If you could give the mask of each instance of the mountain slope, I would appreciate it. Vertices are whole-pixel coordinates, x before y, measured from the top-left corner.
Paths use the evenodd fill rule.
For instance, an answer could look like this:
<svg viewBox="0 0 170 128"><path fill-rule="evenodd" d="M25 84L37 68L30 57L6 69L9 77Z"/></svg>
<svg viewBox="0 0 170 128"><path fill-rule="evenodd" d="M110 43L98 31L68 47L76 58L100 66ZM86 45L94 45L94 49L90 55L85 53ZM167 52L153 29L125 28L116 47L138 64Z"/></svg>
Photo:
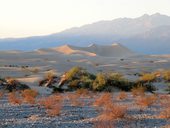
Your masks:
<svg viewBox="0 0 170 128"><path fill-rule="evenodd" d="M60 46L64 44L73 44L79 46L86 46L92 43L101 44L112 44L113 42L117 42L122 44L129 48L138 52L149 54L165 54L170 53L170 49L169 51L166 47L170 47L170 36L169 38L170 32L170 17L162 14L157 13L152 15L148 15L146 14L140 17L134 19L128 18L121 18L110 21L102 21L76 28L72 28L59 33L54 34L45 36L33 37L14 39L0 39L0 50L32 50L40 48L47 48L51 47Z"/></svg>

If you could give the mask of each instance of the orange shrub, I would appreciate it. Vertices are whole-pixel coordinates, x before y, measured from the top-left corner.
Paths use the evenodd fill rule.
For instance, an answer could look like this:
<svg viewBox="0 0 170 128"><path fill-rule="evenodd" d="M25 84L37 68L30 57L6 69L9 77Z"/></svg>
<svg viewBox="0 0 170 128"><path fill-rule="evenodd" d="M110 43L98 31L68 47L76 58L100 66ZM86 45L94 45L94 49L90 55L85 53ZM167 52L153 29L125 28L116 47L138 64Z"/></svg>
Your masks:
<svg viewBox="0 0 170 128"><path fill-rule="evenodd" d="M40 104L43 105L46 109L50 109L54 107L57 103L61 102L62 98L61 96L53 95L51 95L51 96L44 98L40 100Z"/></svg>
<svg viewBox="0 0 170 128"><path fill-rule="evenodd" d="M126 92L122 91L123 92L120 92L117 98L121 100L123 100L127 98L127 96Z"/></svg>
<svg viewBox="0 0 170 128"><path fill-rule="evenodd" d="M53 108L47 109L47 111L46 111L49 116L56 116L60 115L60 114L62 107L60 103L56 104L51 107Z"/></svg>
<svg viewBox="0 0 170 128"><path fill-rule="evenodd" d="M112 94L110 93L104 93L97 99L96 100L93 104L95 106L107 106L107 103L108 105L111 101L112 103Z"/></svg>
<svg viewBox="0 0 170 128"><path fill-rule="evenodd" d="M8 101L12 104L18 105L22 104L21 98L20 100L18 97L17 97L15 92L12 92L8 94Z"/></svg>
<svg viewBox="0 0 170 128"><path fill-rule="evenodd" d="M158 98L157 97L156 95L149 95L151 96L146 96L137 98L136 101L137 104L143 107L147 107L150 106L156 102Z"/></svg>
<svg viewBox="0 0 170 128"><path fill-rule="evenodd" d="M46 112L49 116L58 116L60 114L62 107L62 103L61 103L63 99L62 98L60 95L52 95L46 98L41 99L40 104L41 105L42 105L47 109Z"/></svg>
<svg viewBox="0 0 170 128"><path fill-rule="evenodd" d="M27 89L21 92L25 102L27 103L34 104L35 104L37 95L38 95L38 92L34 90L30 89Z"/></svg>
<svg viewBox="0 0 170 128"><path fill-rule="evenodd" d="M124 118L127 110L127 107L125 106L115 104L111 103L113 104L110 104L104 109L102 113L99 117L101 120L112 120L122 118Z"/></svg>
<svg viewBox="0 0 170 128"><path fill-rule="evenodd" d="M146 88L141 86L140 86L133 88L131 91L131 92L134 97L137 96L144 96L145 94Z"/></svg>
<svg viewBox="0 0 170 128"><path fill-rule="evenodd" d="M2 98L4 94L3 92L0 92L0 98Z"/></svg>

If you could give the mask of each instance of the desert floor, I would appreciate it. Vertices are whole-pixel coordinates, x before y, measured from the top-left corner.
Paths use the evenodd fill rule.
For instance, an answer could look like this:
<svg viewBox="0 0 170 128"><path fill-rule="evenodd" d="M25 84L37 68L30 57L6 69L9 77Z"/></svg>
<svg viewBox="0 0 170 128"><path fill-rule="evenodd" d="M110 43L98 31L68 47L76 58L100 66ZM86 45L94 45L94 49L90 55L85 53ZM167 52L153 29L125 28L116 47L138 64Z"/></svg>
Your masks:
<svg viewBox="0 0 170 128"><path fill-rule="evenodd" d="M113 101L114 104L118 105L117 109L123 105L127 107L125 114L122 118L118 119L113 119L103 126L105 119L100 117L102 114L102 110L101 106L94 106L95 101L102 95L105 95L101 93L96 93L88 95L84 95L78 96L79 98L74 99L70 99L70 95L78 95L75 93L67 93L63 94L56 94L63 97L62 105L61 109L60 114L55 116L51 116L48 112L40 103L40 98L46 96L40 96L36 100L36 104L28 104L24 103L20 105L12 104L8 101L7 96L3 96L3 97L0 101L0 124L1 128L9 128L13 127L18 128L39 128L43 127L52 128L58 128L56 127L66 128L70 127L71 128L92 128L90 127L99 128L110 128L109 126L113 127L124 128L170 128L170 120L167 118L162 118L160 115L164 108L162 104L166 102L161 99L164 98L170 98L169 96L159 95L157 100L150 106L146 107L141 104L137 104L137 100L140 97L134 97L131 93L127 93L126 97L123 99L119 99L119 93L112 93ZM111 121L112 125L108 125ZM149 95L151 94L146 94Z"/></svg>
<svg viewBox="0 0 170 128"><path fill-rule="evenodd" d="M80 52L76 53L73 49L67 53L61 53L62 49L58 49L57 51L51 51L42 49L30 52L10 51L0 51L0 77L4 78L7 77L12 77L28 85L33 89L37 90L39 94L38 98L36 99L36 103L32 105L24 103L20 105L14 105L8 102L8 96L4 95L0 100L0 127L5 128L9 128L13 127L20 128L36 128L47 127L51 128L55 127L70 128L80 128L80 127L84 128L95 127L96 121L101 121L97 118L101 113L100 108L90 105L102 94L93 94L93 96L89 98L85 97L79 98L80 102L85 102L85 105L79 105L73 106L69 98L69 93L60 94L64 100L62 106L61 112L59 116L52 117L47 114L45 108L40 105L38 101L43 97L47 96L51 94L51 90L47 88L43 87L38 87L38 83L44 76L47 72L52 71L56 73L57 75L61 75L72 67L77 66L83 67L92 73L96 73L100 71L107 72L117 72L122 73L126 77L131 80L137 79L136 73L147 72L166 70L169 69L170 61L170 55L139 55L135 54L130 56L124 56L110 57L95 55L90 53L84 52ZM137 98L132 96L131 93L127 93L126 99L122 100L117 99L118 92L112 94L113 96L113 102L119 105L127 106L127 111L124 118L114 120L113 127L132 128L149 128L170 127L170 120L168 119L160 118L159 115L163 109L162 105L159 98L155 103L148 107L143 108L135 102ZM161 83L158 83L159 88L161 89ZM165 94L161 92L158 97ZM167 93L165 97L170 97Z"/></svg>

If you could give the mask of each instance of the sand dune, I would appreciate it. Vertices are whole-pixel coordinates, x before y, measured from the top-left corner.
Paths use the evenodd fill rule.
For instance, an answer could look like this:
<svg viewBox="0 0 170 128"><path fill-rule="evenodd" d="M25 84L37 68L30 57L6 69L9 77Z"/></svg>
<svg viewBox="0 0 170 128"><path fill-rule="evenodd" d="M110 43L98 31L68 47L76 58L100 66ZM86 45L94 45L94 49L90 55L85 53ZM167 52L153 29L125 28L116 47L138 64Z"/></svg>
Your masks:
<svg viewBox="0 0 170 128"><path fill-rule="evenodd" d="M124 57L134 55L135 53L131 51L127 48L119 44L115 44L117 43L110 45L99 45L93 44L87 47L80 47L69 45L65 45L58 47L46 49L40 49L35 51L39 53L40 54L46 54L56 52L56 53L60 53L68 55L76 54L88 56L96 56L113 57Z"/></svg>
<svg viewBox="0 0 170 128"><path fill-rule="evenodd" d="M111 57L115 57L130 56L135 54L135 53L131 51L127 48L119 44L115 43L111 45L102 45L92 44L87 47L81 47L69 46L73 49L75 49L85 51L94 53L99 56Z"/></svg>
<svg viewBox="0 0 170 128"><path fill-rule="evenodd" d="M92 52L90 52L76 48L78 49L75 49L74 46L68 45L64 45L59 47L53 48L52 49L52 50L57 52L70 55L71 54L78 54L90 56L96 56L96 54Z"/></svg>

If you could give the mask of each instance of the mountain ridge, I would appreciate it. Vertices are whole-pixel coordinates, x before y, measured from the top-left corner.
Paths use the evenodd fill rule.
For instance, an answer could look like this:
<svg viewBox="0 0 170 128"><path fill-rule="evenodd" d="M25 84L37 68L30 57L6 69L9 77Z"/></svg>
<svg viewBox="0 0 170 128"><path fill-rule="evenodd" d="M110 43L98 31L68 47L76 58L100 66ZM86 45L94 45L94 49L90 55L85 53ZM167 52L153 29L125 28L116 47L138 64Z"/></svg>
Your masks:
<svg viewBox="0 0 170 128"><path fill-rule="evenodd" d="M68 29L59 33L56 33L44 36L38 36L23 38L16 38L0 39L0 46L1 44L0 50L32 50L42 48L48 48L58 46L65 44L73 44L77 46L87 46L92 43L101 44L112 44L112 42L117 42L125 46L134 51L147 54L170 54L170 48L168 51L167 47L170 47L170 36L169 38L170 33L168 28L170 27L170 17L162 14L157 13L152 15L145 14L140 17L134 18L120 18L108 21L101 21L79 27ZM154 43L156 39L156 47L155 49ZM162 50L164 49L164 43L166 46L166 50ZM157 40L158 36L160 40Z"/></svg>

